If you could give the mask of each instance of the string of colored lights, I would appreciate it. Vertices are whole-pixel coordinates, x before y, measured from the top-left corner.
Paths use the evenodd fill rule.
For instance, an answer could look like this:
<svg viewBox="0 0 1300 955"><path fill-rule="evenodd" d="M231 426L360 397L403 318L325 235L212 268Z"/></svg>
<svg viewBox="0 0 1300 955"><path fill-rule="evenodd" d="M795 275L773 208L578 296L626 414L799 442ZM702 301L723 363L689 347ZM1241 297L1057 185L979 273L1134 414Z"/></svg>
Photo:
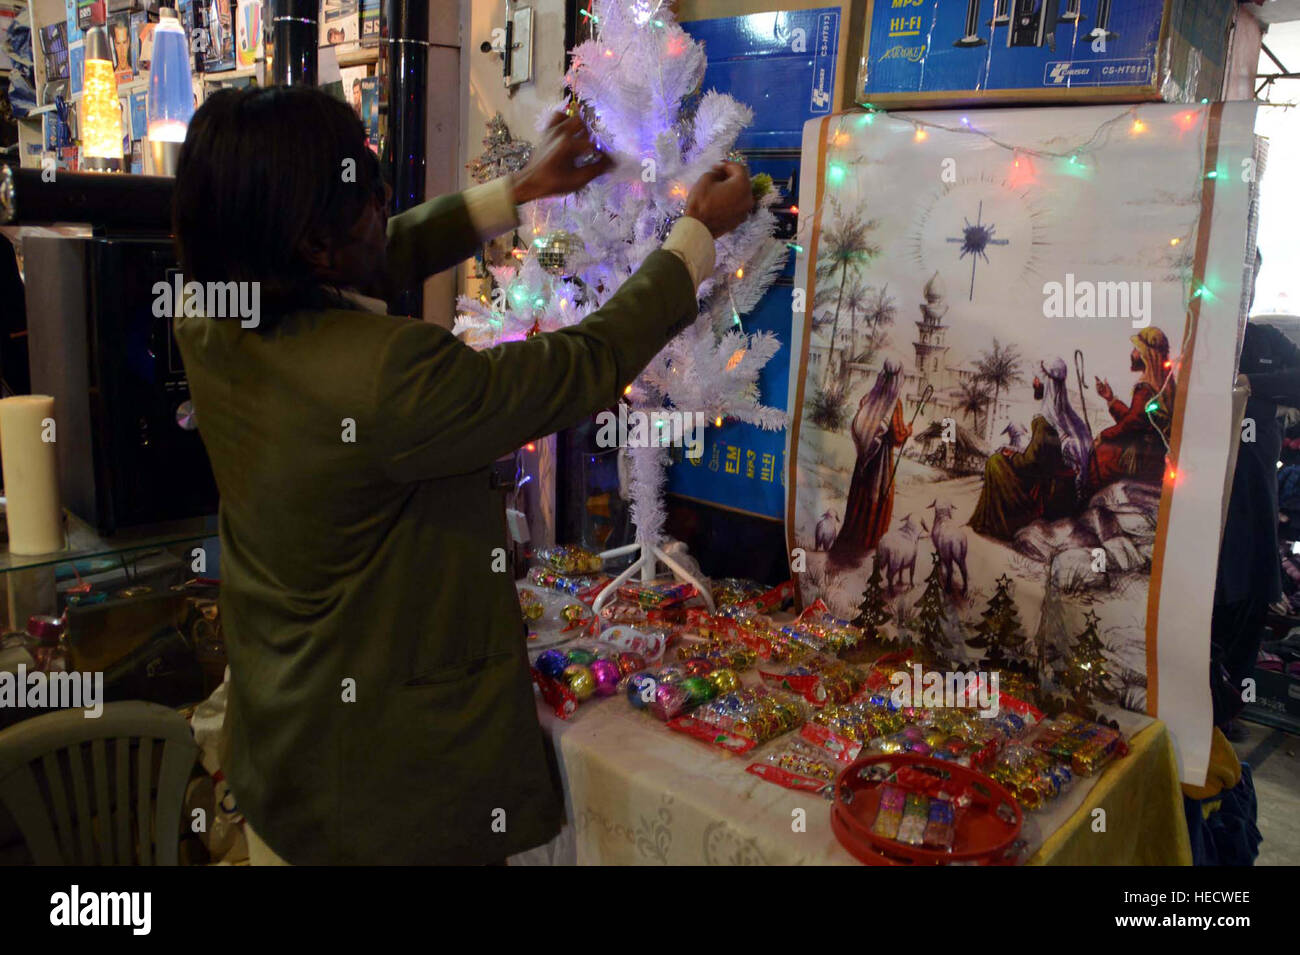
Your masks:
<svg viewBox="0 0 1300 955"><path fill-rule="evenodd" d="M832 145L837 145L847 122L856 118L862 126L873 125L877 116L913 125L915 141L922 142L928 138L928 129L934 129L961 135L977 135L1017 156L1021 155L1052 159L1068 159L1070 165L1080 165L1080 158L1095 151L1098 139L1111 127L1123 122L1129 116L1135 118L1129 129L1132 135L1139 135L1147 131L1147 122L1136 114L1145 106L1159 106L1154 104L1133 104L1103 123L1085 140L1075 147L1063 150L1050 150L1039 147L1019 145L1005 142L970 123L968 116L963 116L960 125L953 126L900 113L893 113L871 107L846 111L838 116L834 133L829 139ZM800 215L801 222L796 232L796 240L803 239L806 231L818 217L825 203L825 198L809 217ZM843 166L828 161L827 178L831 185L838 185L848 174ZM1290 109L1300 104L1288 102L1273 102L1256 101L1256 107L1270 107ZM797 255L805 251L799 241L787 244ZM1211 172L1207 178L1217 178L1217 172ZM1208 105L1208 100L1202 100L1201 106ZM1190 108L1183 116L1191 115Z"/></svg>
<svg viewBox="0 0 1300 955"><path fill-rule="evenodd" d="M1068 149L1058 150L1009 143L974 125L967 116L962 116L958 126L872 108L843 113L837 119L835 130L827 142L833 147L847 145L849 138L843 129L846 123L856 118L861 126L874 125L877 116L913 126L915 142L924 142L932 129L959 135L975 135L1013 154L1015 167L1019 167L1021 156L1066 161L1072 166L1081 165L1080 158L1091 154L1107 144L1109 130L1130 119L1129 132L1133 137L1146 133L1150 125L1138 114L1143 106L1156 104L1133 104L1100 124L1087 139ZM1168 460L1173 451L1169 439L1153 416L1162 409L1162 402L1180 372L1183 355L1201 329L1199 323L1191 324L1191 313L1194 300L1214 298L1204 279L1193 274L1190 284L1192 288L1184 303L1185 328L1191 329L1193 340L1182 344L1180 351L1165 361L1166 374L1159 389L1144 407L1144 413L1150 426L1165 447L1168 479L1175 483L1180 476L1175 463ZM802 217L793 241L786 244L797 256L805 251L801 241L819 219L822 209L831 198L828 191L810 217ZM841 163L827 161L826 179L831 186L838 185L846 179L847 171ZM1200 114L1190 108L1179 115L1179 121L1185 130L1196 124ZM1197 175L1198 182L1220 179L1218 168ZM1298 104L1259 102L1254 105L1289 109ZM1175 237L1169 240L1171 247L1184 242L1184 237ZM1205 143L1203 136L1200 149L1204 153ZM1173 410L1169 410L1171 428ZM1201 106L1208 105L1208 100L1202 100Z"/></svg>

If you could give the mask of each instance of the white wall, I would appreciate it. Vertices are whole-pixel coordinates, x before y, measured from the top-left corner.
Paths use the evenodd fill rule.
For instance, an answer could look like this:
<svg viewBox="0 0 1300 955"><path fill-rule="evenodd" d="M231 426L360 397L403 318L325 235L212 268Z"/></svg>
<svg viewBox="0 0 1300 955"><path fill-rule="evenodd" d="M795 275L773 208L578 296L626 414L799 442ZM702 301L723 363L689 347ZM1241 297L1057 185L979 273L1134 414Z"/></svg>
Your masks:
<svg viewBox="0 0 1300 955"><path fill-rule="evenodd" d="M1300 109L1260 106L1256 131L1269 139L1268 161L1261 183L1260 216L1257 243L1264 258L1257 284L1253 314L1278 313L1300 315L1300 230L1295 226L1300 217L1300 184L1295 171L1300 168ZM1300 22L1272 24L1263 41L1290 71L1300 71ZM1274 103L1300 103L1300 80L1280 80L1271 85L1267 96ZM1265 56L1261 56L1260 73L1276 73L1278 68Z"/></svg>
<svg viewBox="0 0 1300 955"><path fill-rule="evenodd" d="M461 0L465 35L461 68L462 85L467 105L461 124L461 153L464 158L460 172L462 186L471 184L463 164L481 152L487 122L498 110L502 112L513 135L536 142L535 123L541 112L560 91L565 70L564 41L564 0L534 0L533 82L523 84L510 93L503 86L501 58L497 55L480 52L479 45L490 40L493 28L503 28L505 21L505 0Z"/></svg>

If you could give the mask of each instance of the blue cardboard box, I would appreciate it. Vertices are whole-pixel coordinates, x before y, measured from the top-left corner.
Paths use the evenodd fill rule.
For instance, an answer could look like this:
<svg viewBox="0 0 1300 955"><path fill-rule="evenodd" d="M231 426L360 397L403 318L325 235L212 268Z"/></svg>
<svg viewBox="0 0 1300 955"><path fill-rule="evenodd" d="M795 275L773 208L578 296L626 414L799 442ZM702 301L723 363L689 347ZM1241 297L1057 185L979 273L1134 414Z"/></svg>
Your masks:
<svg viewBox="0 0 1300 955"><path fill-rule="evenodd" d="M859 104L888 107L954 106L988 103L1117 102L1152 100L1195 102L1220 99L1235 3L1228 0L973 0L870 0L855 97Z"/></svg>
<svg viewBox="0 0 1300 955"><path fill-rule="evenodd" d="M681 23L687 34L704 45L708 63L700 90L716 89L727 92L754 110L754 123L737 138L737 150L771 149L798 149L802 140L802 129L807 120L829 114L839 107L838 56L843 15L836 5L815 9L771 12Z"/></svg>
<svg viewBox="0 0 1300 955"><path fill-rule="evenodd" d="M834 113L853 108L859 61L869 0L674 0L677 20L695 38L705 42L710 71L718 78L712 84L718 88L746 89L756 112L768 113L774 109L789 113L801 109L821 116L823 110ZM723 60L745 60L734 77L724 76ZM809 90L798 56L817 77ZM770 91L772 95L757 102L756 90ZM775 72L765 76L764 68Z"/></svg>
<svg viewBox="0 0 1300 955"><path fill-rule="evenodd" d="M726 421L718 428L711 423L704 429L702 456L693 460L683 454L673 462L667 477L670 494L745 513L778 520L785 514L786 430L766 431L742 422ZM759 390L765 404L785 408L788 388L792 295L792 285L775 284L743 322L746 333L771 332L780 339L782 347L759 374Z"/></svg>
<svg viewBox="0 0 1300 955"><path fill-rule="evenodd" d="M683 29L705 46L708 63L700 90L716 89L730 94L753 109L754 122L738 136L736 147L744 154L752 174L767 173L783 197L775 207L780 237L794 239L798 213L793 204L798 192L802 132L805 122L843 107L843 50L847 11L839 4L780 10L763 10L732 17L682 21ZM668 473L668 491L674 496L757 517L778 520L785 514L786 431L765 431L743 422L728 421L705 428L702 457L693 460L683 455L675 459ZM792 254L782 275L742 323L746 333L771 332L782 347L759 375L759 391L765 404L785 410L787 402L794 263Z"/></svg>

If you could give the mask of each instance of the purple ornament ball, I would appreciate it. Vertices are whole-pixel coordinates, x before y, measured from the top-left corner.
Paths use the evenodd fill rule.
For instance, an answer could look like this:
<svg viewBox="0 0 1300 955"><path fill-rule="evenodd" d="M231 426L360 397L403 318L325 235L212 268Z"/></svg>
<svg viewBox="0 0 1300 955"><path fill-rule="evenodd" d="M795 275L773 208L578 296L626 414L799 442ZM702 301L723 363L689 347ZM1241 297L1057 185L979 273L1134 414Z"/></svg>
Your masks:
<svg viewBox="0 0 1300 955"><path fill-rule="evenodd" d="M620 676L617 664L611 660L603 659L597 659L590 664L590 669L595 682L595 693L600 696L611 696L617 692L617 686Z"/></svg>
<svg viewBox="0 0 1300 955"><path fill-rule="evenodd" d="M660 683L655 692L655 701L650 706L651 710L657 717L665 722L672 719L684 711L692 699L688 689L679 684L670 684Z"/></svg>

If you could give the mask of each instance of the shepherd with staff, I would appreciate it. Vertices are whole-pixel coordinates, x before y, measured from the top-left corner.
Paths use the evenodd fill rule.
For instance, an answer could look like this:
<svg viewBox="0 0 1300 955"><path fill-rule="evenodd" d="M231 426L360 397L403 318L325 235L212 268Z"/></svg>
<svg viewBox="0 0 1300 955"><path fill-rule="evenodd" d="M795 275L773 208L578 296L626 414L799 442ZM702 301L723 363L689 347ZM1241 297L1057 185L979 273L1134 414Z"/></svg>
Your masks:
<svg viewBox="0 0 1300 955"><path fill-rule="evenodd" d="M873 385L861 400L851 426L856 456L843 522L830 553L837 560L851 559L874 548L890 525L895 491L893 478L901 448L912 432L912 426L905 421L900 395L903 384L902 361L889 355L884 360Z"/></svg>

